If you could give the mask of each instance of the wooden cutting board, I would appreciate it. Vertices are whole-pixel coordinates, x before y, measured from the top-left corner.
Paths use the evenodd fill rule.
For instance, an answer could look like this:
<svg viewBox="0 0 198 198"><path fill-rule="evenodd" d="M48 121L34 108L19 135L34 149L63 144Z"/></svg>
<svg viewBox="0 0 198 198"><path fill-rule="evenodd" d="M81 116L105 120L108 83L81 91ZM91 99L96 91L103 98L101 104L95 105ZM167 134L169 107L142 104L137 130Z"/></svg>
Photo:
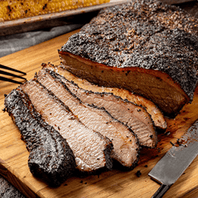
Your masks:
<svg viewBox="0 0 198 198"><path fill-rule="evenodd" d="M140 159L138 166L134 170L125 172L120 170L115 170L104 172L98 176L99 175L94 175L82 178L76 176L69 179L58 188L50 188L43 182L33 177L30 172L27 163L29 154L17 128L13 123L7 112L3 112L4 104L4 94L8 94L13 89L18 86L15 84L4 82L0 82L0 174L3 176L21 191L28 197L57 198L61 197L80 198L103 198L110 197L115 198L119 197L146 198L151 197L160 185L149 178L148 174L157 162L167 151L172 146L170 142L175 143L177 139L181 137L195 120L198 119L198 89L196 89L195 96L192 104L186 105L175 119L167 119L168 127L165 134L158 134L159 142L156 149L142 149ZM41 67L41 63L45 63L50 62L54 64L59 64L59 57L57 51L74 32L72 32L62 36L7 56L0 59L0 63L27 72L27 80L31 79L34 75ZM169 198L177 197L184 198L193 198L198 197L198 159L197 157L185 172L169 190L164 197ZM140 171L141 175L138 177L136 173Z"/></svg>

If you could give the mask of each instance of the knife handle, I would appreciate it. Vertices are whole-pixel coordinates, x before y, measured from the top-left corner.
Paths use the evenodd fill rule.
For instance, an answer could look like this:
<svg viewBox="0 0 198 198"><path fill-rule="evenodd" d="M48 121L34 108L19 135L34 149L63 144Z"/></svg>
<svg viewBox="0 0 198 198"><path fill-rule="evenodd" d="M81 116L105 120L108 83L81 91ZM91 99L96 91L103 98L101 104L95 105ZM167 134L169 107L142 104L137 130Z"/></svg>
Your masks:
<svg viewBox="0 0 198 198"><path fill-rule="evenodd" d="M168 185L162 184L161 185L154 195L153 194L152 198L159 198L163 197L163 196L168 190L171 186L172 185Z"/></svg>

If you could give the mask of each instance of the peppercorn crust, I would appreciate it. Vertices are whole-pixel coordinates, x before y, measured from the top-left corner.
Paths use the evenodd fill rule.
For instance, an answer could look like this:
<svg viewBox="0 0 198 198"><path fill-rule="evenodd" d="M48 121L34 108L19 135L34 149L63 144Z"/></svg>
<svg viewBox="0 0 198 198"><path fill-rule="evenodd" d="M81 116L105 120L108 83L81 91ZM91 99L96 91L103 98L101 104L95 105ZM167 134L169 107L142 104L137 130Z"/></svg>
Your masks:
<svg viewBox="0 0 198 198"><path fill-rule="evenodd" d="M197 70L198 68L198 21L194 18L190 16L179 8L175 6L167 5L154 0L144 1L146 0L133 0L131 2L104 9L89 23L84 26L79 33L77 33L69 38L68 42L61 48L60 54L64 54L66 52L88 59L94 62L117 68L138 68L150 70L160 71L169 75L181 88L192 102L194 90L197 84L198 78Z"/></svg>

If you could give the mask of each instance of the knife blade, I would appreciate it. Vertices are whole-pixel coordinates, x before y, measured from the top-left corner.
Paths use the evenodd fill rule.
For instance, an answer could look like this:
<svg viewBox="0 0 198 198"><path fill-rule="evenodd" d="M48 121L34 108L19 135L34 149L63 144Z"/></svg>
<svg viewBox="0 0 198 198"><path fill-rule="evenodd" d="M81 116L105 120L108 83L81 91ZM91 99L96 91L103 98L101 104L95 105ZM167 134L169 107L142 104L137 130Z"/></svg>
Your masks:
<svg viewBox="0 0 198 198"><path fill-rule="evenodd" d="M153 179L160 183L161 183L161 185L154 195L153 194L152 198L161 198L167 191L177 180L183 173L196 157L198 153L198 120L196 120L193 124L187 131L177 142L158 162L155 166L149 173L148 175Z"/></svg>

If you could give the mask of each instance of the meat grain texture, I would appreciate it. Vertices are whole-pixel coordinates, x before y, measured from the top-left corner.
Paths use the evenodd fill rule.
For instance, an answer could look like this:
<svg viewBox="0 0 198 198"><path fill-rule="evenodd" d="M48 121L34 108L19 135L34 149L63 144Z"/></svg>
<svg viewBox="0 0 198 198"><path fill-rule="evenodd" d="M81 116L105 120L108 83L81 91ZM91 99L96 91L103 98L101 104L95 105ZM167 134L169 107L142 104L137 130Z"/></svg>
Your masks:
<svg viewBox="0 0 198 198"><path fill-rule="evenodd" d="M31 102L27 96L20 88L13 90L10 94L6 96L5 101L5 108L11 117L21 133L22 137L26 144L27 149L30 153L28 161L29 168L33 175L44 180L46 182L51 186L56 187L58 186L74 173L76 166L75 160L73 152L64 138L54 128L50 126L42 120L40 115L35 110Z"/></svg>
<svg viewBox="0 0 198 198"><path fill-rule="evenodd" d="M54 65L50 63L46 64L47 63L42 63L42 67L46 68L57 73L63 77L74 83L78 85L78 87L84 90L86 90L86 92L94 92L102 95L104 93L110 94L114 95L114 96L122 99L126 102L128 101L134 104L134 105L143 107L149 114L151 117L154 123L155 127L156 127L161 130L165 130L167 128L167 124L165 118L163 114L155 104L151 101L139 95L134 94L124 89L100 86L94 84L87 81L87 80L76 77L76 76L69 72L60 65Z"/></svg>
<svg viewBox="0 0 198 198"><path fill-rule="evenodd" d="M44 87L40 83L33 79L22 85L21 89L27 94L35 108L41 115L43 120L56 129L67 141L74 154L77 167L76 168L81 172L94 172L100 169L106 168L111 169L112 167L112 161L110 155L112 148L112 144L109 139L83 125L76 116L72 113L68 107L63 104L51 93Z"/></svg>
<svg viewBox="0 0 198 198"><path fill-rule="evenodd" d="M43 69L38 72L38 74L35 78L44 86L49 90L66 105L70 108L70 109L86 127L98 132L111 140L113 145L113 149L111 155L111 157L119 162L125 167L129 168L133 168L137 164L138 160L139 148L138 140L133 132L126 126L121 122L114 119L103 109L98 107L93 104L91 105L83 104L81 100L69 90L67 85L54 72ZM155 144L157 142L151 141Z"/></svg>
<svg viewBox="0 0 198 198"><path fill-rule="evenodd" d="M46 68L46 72L50 74L61 81L66 86L70 93L76 97L82 102L86 105L92 106L96 106L108 112L114 119L118 120L127 126L132 129L133 132L137 135L139 142L141 146L151 147L155 147L157 143L157 134L150 115L146 112L144 108L121 98L110 93L102 92L103 93L89 91L78 87L78 85L71 81L67 80L64 76L57 73L53 72L53 66L48 65ZM58 86L54 91L58 93L63 93L63 91L58 90ZM91 123L97 123L89 118L90 122L89 126L93 125ZM102 122L101 120L96 128L100 129ZM125 129L120 128L120 133L124 133ZM52 87L53 81L47 85ZM104 127L104 128L108 129L108 126ZM126 134L125 136L130 136ZM95 115L95 119L97 119L96 117ZM110 119L106 119L106 121L108 120ZM118 142L122 142L121 140ZM63 75L63 70L62 73Z"/></svg>
<svg viewBox="0 0 198 198"><path fill-rule="evenodd" d="M197 68L198 70L198 39L197 35L198 21L177 7L169 5L153 0L146 1L144 0L133 0L128 3L101 10L97 17L94 18L77 33L71 36L59 52L63 65L67 70L76 75L98 85L102 86L123 88L135 93L143 96L152 101L167 115L173 117L177 115L182 107L187 103L192 101L194 92L198 79Z"/></svg>

